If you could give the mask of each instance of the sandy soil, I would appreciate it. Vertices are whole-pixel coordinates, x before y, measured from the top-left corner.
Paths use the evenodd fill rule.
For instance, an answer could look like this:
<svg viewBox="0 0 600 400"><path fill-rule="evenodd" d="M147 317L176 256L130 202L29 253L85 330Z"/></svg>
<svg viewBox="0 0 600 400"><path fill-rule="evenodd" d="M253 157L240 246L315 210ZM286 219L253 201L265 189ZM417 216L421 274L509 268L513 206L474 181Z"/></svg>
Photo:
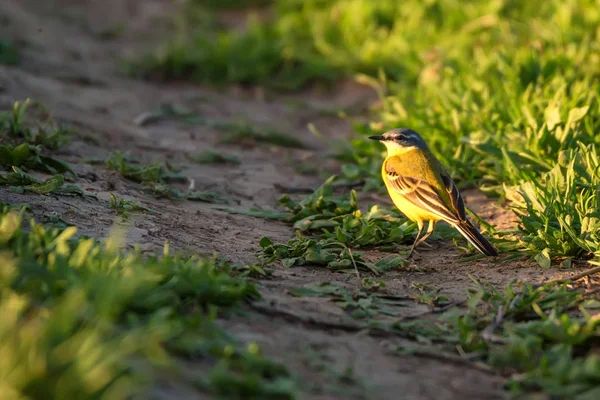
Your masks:
<svg viewBox="0 0 600 400"><path fill-rule="evenodd" d="M126 151L143 160L167 160L182 167L198 190L210 190L232 198L232 207L274 207L281 194L275 184L315 186L322 182L322 177L297 174L298 164L323 163L331 148L308 131L307 122L312 122L327 139L351 136L350 123L317 111L322 107L362 109L377 99L371 91L348 82L331 91L313 90L301 94L280 96L255 89L216 90L187 83L156 84L128 79L118 73L118 59L140 53L160 41L174 8L171 2L154 0L130 1L21 0L0 2L0 36L14 38L23 50L21 63L15 67L0 66L0 108L9 109L14 101L29 97L42 101L58 121L71 125L83 134L55 155L69 162L80 176L75 183L101 199L17 194L0 188L0 201L31 204L37 219L53 214L77 226L83 234L104 238L117 220L108 203L110 192L141 203L161 214L132 216L128 243L140 243L144 250L153 251L169 241L174 248L206 254L217 252L236 262L253 262L260 237L267 236L278 242L293 238L293 230L285 224L218 211L213 204L184 201L157 200L104 166L85 164L84 159L104 157L112 150ZM243 340L260 342L266 354L286 363L304 381L302 397L309 399L488 399L502 397L503 378L461 364L430 358L402 355L389 350L402 339L345 330L334 325L348 321L348 316L328 299L291 297L287 289L317 282L335 282L351 289L359 284L354 274L336 274L317 267L299 267L287 270L278 265L271 279L259 282L265 300L245 316L221 322ZM431 250L421 251L414 265L433 267L424 273L415 268L395 271L384 275L387 293L399 296L416 294L415 284L425 284L454 301L462 300L471 284L468 274L501 285L517 278L538 282L559 277L566 273L554 269L546 271L525 262L500 263L488 261L459 262L462 254L449 242L437 242ZM308 150L288 150L270 146L218 145L218 132L209 127L185 124L171 119L140 126L134 122L137 117L164 104L181 104L209 119L234 120L245 119L259 126L269 124L293 135L306 143ZM477 193L467 192L467 204L487 220L502 227L511 224L510 214ZM188 162L186 154L212 148L239 156L240 166L201 166ZM180 387L157 388L156 398L196 397ZM397 309L403 319L429 311L426 305L409 303ZM348 366L352 367L356 379L354 384L344 384L334 377ZM106 39L106 32L121 26L125 30L118 38ZM321 353L319 362L327 365L334 375L315 367L314 356ZM384 257L383 253L371 252L368 257ZM314 107L297 107L298 101Z"/></svg>

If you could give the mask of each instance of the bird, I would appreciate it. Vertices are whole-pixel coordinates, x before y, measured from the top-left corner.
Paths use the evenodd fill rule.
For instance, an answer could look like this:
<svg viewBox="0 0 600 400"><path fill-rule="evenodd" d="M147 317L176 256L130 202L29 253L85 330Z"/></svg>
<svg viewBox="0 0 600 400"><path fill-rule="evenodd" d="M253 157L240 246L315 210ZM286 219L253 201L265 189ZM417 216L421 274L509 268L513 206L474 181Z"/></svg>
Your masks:
<svg viewBox="0 0 600 400"><path fill-rule="evenodd" d="M441 163L430 150L425 141L416 131L406 128L397 128L388 131L379 136L369 136L369 139L380 141L387 148L387 156L384 161L381 170L384 183L395 206L409 219L417 223L418 233L407 257L411 257L415 249L431 236L438 221L444 221L459 231L477 250L488 256L498 256L497 251L481 234L466 217L464 201L454 182ZM425 222L429 222L426 233L421 237Z"/></svg>

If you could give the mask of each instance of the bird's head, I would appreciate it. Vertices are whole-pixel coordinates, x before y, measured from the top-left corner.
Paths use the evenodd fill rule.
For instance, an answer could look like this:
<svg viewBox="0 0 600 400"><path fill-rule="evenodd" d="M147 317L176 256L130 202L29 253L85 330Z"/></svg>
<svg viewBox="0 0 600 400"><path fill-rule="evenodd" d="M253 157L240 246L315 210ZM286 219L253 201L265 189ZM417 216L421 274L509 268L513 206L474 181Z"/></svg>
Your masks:
<svg viewBox="0 0 600 400"><path fill-rule="evenodd" d="M404 152L418 148L424 150L428 149L427 145L422 137L416 131L406 128L396 128L398 129L393 129L386 132L380 136L370 136L369 139L377 140L383 143L386 147L388 151L388 155L395 155L404 153Z"/></svg>

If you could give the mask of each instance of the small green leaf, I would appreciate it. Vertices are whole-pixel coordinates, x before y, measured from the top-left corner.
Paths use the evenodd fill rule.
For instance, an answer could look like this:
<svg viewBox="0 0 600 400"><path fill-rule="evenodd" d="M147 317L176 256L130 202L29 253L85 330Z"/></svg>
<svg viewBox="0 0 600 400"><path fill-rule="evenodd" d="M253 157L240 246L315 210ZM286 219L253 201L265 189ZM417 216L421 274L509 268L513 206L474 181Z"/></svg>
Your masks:
<svg viewBox="0 0 600 400"><path fill-rule="evenodd" d="M282 265L286 268L290 268L297 264L300 259L299 257L295 257L293 258L287 258L282 260Z"/></svg>
<svg viewBox="0 0 600 400"><path fill-rule="evenodd" d="M96 195L92 193L86 192L78 186L73 184L66 184L61 187L59 192L62 194L70 194L89 197L96 198Z"/></svg>
<svg viewBox="0 0 600 400"><path fill-rule="evenodd" d="M560 111L559 107L555 104L550 104L546 109L544 113L545 119L547 126L550 131L554 130L555 126L558 125L561 121Z"/></svg>
<svg viewBox="0 0 600 400"><path fill-rule="evenodd" d="M10 212L6 215L0 219L0 243L3 244L7 242L14 236L15 232L19 229L21 221L18 213Z"/></svg>
<svg viewBox="0 0 600 400"><path fill-rule="evenodd" d="M12 151L6 146L0 145L0 165L8 166L12 166L13 164Z"/></svg>
<svg viewBox="0 0 600 400"><path fill-rule="evenodd" d="M26 173L19 168L13 165L13 172L8 173L6 178L9 184L17 186L21 186L39 183L38 179L37 179L31 175Z"/></svg>
<svg viewBox="0 0 600 400"><path fill-rule="evenodd" d="M12 165L19 166L23 165L31 156L32 154L30 149L30 145L27 143L23 143L13 148L12 153Z"/></svg>
<svg viewBox="0 0 600 400"><path fill-rule="evenodd" d="M64 161L45 156L40 156L40 161L41 159L42 164L49 168L54 173L67 173L65 172L71 173L75 178L77 175L70 165Z"/></svg>
<svg viewBox="0 0 600 400"><path fill-rule="evenodd" d="M217 193L208 191L202 192L195 192L187 194L186 199L192 201L197 201L211 203L227 203L227 200Z"/></svg>
<svg viewBox="0 0 600 400"><path fill-rule="evenodd" d="M375 263L376 267L384 272L392 269L406 262L402 257L395 255L388 255Z"/></svg>
<svg viewBox="0 0 600 400"><path fill-rule="evenodd" d="M56 175L43 182L30 185L23 187L27 190L40 194L55 192L64 184L64 177L61 175Z"/></svg>
<svg viewBox="0 0 600 400"><path fill-rule="evenodd" d="M548 247L541 252L537 254L534 258L542 268L547 269L551 268L551 259Z"/></svg>
<svg viewBox="0 0 600 400"><path fill-rule="evenodd" d="M595 299L591 299L584 301L582 304L583 307L587 309L600 309L600 301Z"/></svg>
<svg viewBox="0 0 600 400"><path fill-rule="evenodd" d="M259 244L261 247L262 248L266 248L273 245L273 243L271 239L265 236L261 238Z"/></svg>
<svg viewBox="0 0 600 400"><path fill-rule="evenodd" d="M589 109L589 106L583 106L585 107L574 108L570 110L568 116L567 121L567 125L569 125L578 121L582 119L587 113Z"/></svg>

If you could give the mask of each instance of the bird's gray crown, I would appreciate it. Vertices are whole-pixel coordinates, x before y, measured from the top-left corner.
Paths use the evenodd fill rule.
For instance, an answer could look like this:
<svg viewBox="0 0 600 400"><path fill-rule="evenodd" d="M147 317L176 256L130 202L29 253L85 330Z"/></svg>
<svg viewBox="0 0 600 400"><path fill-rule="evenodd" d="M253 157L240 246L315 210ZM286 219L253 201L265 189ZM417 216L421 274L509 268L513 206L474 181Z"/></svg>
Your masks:
<svg viewBox="0 0 600 400"><path fill-rule="evenodd" d="M381 136L385 140L393 141L398 143L405 147L416 147L425 149L427 146L423 138L415 131L408 128L398 128L387 131Z"/></svg>

